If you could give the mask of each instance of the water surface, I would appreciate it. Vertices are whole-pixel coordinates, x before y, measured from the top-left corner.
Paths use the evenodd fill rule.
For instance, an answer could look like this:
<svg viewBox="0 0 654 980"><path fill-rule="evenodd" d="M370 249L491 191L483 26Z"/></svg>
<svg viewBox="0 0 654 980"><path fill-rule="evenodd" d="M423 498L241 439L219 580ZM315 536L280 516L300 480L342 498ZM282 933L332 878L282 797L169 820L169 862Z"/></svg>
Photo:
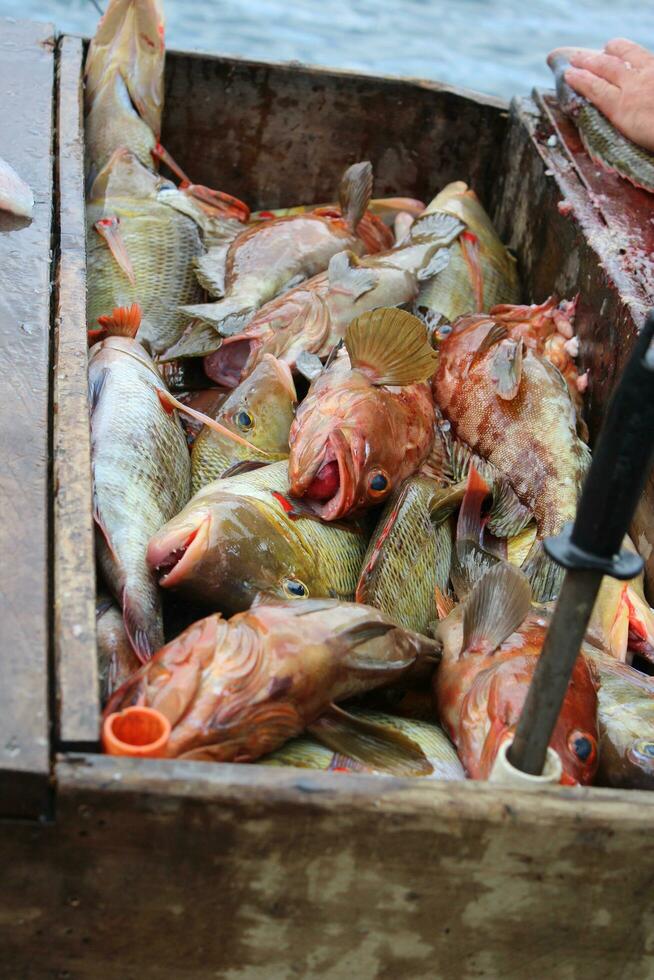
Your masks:
<svg viewBox="0 0 654 980"><path fill-rule="evenodd" d="M627 36L654 50L654 3L619 0L461 0L289 0L165 0L168 47L271 60L292 60L386 74L407 75L439 80L503 97L526 93L535 85L549 85L550 74L544 63L545 54L555 45L566 44L600 47L613 36ZM61 31L92 35L99 15L91 0L0 0L0 15L53 21Z"/></svg>

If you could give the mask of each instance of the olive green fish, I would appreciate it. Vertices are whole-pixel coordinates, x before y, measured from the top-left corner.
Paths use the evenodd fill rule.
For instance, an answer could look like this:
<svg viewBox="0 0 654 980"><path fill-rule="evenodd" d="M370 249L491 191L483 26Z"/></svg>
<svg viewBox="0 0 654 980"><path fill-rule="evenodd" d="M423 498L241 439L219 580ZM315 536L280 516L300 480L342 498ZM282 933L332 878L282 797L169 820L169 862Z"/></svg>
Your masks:
<svg viewBox="0 0 654 980"><path fill-rule="evenodd" d="M228 434L221 434L205 425L194 442L191 457L193 495L209 483L222 477L233 467L249 461L268 463L287 458L289 452L288 439L297 397L291 374L287 365L270 355L265 355L252 373L228 396L214 418L229 430L239 434L247 440L248 445L230 439Z"/></svg>
<svg viewBox="0 0 654 980"><path fill-rule="evenodd" d="M92 324L109 309L138 302L142 310L142 321L137 340L148 345L153 354L161 354L178 339L187 322L178 309L179 304L200 300L203 294L193 271L193 260L204 253L203 240L222 234L233 234L233 225L243 227L239 223L209 215L197 201L170 182L148 170L129 149L117 149L93 183L87 203L87 321Z"/></svg>
<svg viewBox="0 0 654 980"><path fill-rule="evenodd" d="M275 766L290 766L312 769L345 771L393 775L396 771L396 765L389 759L387 764L381 752L371 758L367 743L353 726L351 737L353 749L357 754L356 758L335 752L310 735L303 735L291 740L273 753L259 760L260 764ZM348 712L351 716L371 723L389 731L397 730L417 744L430 764L432 771L418 774L433 779L451 780L465 779L465 773L453 746L441 728L435 723L401 717L369 709L348 707Z"/></svg>
<svg viewBox="0 0 654 980"><path fill-rule="evenodd" d="M610 655L595 650L587 644L582 649L599 682L598 701L598 715L600 738L599 782L616 787L646 789L654 789L654 678L616 660Z"/></svg>
<svg viewBox="0 0 654 980"><path fill-rule="evenodd" d="M447 185L428 206L426 214L447 214L460 219L464 227L457 239L448 246L449 261L439 273L423 284L414 305L414 310L422 315L431 327L437 327L439 323L449 323L462 314L488 310L500 303L516 303L521 299L515 260L501 242L487 214L474 192L462 180Z"/></svg>
<svg viewBox="0 0 654 980"><path fill-rule="evenodd" d="M562 109L576 124L583 144L591 159L610 172L614 172L634 185L654 193L654 156L619 132L601 111L572 89L565 79L565 71L571 66L565 51L552 52L547 61L555 76L557 96Z"/></svg>
<svg viewBox="0 0 654 980"><path fill-rule="evenodd" d="M423 633L438 619L434 588L447 595L452 554L452 530L447 519L463 499L464 485L442 488L431 478L418 476L407 479L394 494L384 508L370 542L356 590L356 600L380 609L404 627Z"/></svg>
<svg viewBox="0 0 654 980"><path fill-rule="evenodd" d="M183 594L230 614L247 609L260 592L282 598L331 597L349 600L353 598L360 569L368 542L365 526L356 523L327 525L311 517L295 515L293 503L288 499L288 463L281 461L255 470L216 481L203 488L178 515L162 527L150 540L147 558L162 587L179 589Z"/></svg>

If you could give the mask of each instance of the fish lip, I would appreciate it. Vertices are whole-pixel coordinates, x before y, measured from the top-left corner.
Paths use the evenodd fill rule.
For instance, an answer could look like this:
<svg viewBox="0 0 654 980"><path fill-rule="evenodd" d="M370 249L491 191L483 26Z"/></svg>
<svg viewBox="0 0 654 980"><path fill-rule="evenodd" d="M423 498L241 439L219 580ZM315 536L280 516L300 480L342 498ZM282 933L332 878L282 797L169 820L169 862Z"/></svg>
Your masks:
<svg viewBox="0 0 654 980"><path fill-rule="evenodd" d="M326 521L335 520L348 514L353 507L357 482L349 443L341 428L333 429L326 441L324 452L318 459L317 464L310 475L304 482L304 493L322 466L330 462L336 461L339 469L339 487L333 496L324 501L311 501L312 508L319 517Z"/></svg>
<svg viewBox="0 0 654 980"><path fill-rule="evenodd" d="M189 567L193 565L204 555L208 543L211 520L211 515L207 514L196 528L191 529L190 535L186 535L180 549L179 542L179 533L175 533L173 540L169 539L169 543L167 547L163 544L159 546L150 542L147 553L147 561L156 574L168 558L177 551L183 549L181 556L170 569L158 578L159 585L164 588L173 587L183 579ZM178 547L171 547L176 543Z"/></svg>

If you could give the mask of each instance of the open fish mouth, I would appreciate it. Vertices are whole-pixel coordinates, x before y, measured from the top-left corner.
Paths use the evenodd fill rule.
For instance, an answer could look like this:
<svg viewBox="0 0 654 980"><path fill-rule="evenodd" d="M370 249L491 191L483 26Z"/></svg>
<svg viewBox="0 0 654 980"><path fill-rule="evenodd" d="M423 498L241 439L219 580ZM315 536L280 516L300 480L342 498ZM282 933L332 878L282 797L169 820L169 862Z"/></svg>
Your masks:
<svg viewBox="0 0 654 980"><path fill-rule="evenodd" d="M204 358L204 370L208 377L218 384L231 388L236 387L242 380L244 369L256 347L255 341L243 337L225 338L219 349Z"/></svg>
<svg viewBox="0 0 654 980"><path fill-rule="evenodd" d="M177 530L159 540L156 535L149 543L147 553L147 562L157 575L161 587L172 587L182 581L191 567L204 556L208 543L211 518L208 514L197 527L180 540L180 534Z"/></svg>
<svg viewBox="0 0 654 980"><path fill-rule="evenodd" d="M349 443L341 429L334 429L328 438L324 452L317 462L312 477L305 483L306 487L303 494L313 511L324 520L335 520L348 513L353 506L357 482L354 470L354 465Z"/></svg>

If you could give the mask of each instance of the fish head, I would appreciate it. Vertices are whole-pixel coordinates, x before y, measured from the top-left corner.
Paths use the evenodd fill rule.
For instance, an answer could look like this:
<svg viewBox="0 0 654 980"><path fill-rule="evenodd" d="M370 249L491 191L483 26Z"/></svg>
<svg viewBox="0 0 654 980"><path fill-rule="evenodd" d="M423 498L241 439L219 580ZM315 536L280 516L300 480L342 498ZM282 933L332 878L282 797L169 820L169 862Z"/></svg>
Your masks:
<svg viewBox="0 0 654 980"><path fill-rule="evenodd" d="M200 491L180 514L161 529L149 542L146 560L155 571L162 587L175 589L226 613L238 612L248 608L258 594L263 593L280 598L294 599L322 593L319 555L308 547L298 527L285 509L286 500L267 489L251 494L240 491L245 477L237 478L235 487L231 480L217 481Z"/></svg>
<svg viewBox="0 0 654 980"><path fill-rule="evenodd" d="M106 200L121 199L142 199L155 198L161 187L170 183L148 169L128 147L120 146L114 152L95 178L89 192L89 208L103 204Z"/></svg>
<svg viewBox="0 0 654 980"><path fill-rule="evenodd" d="M345 384L336 387L325 397L305 402L292 427L290 439L289 480L291 495L308 499L318 515L325 520L335 520L385 501L395 484L393 474L404 448L394 445L389 436L389 424L382 393L359 372L352 371Z"/></svg>
<svg viewBox="0 0 654 980"><path fill-rule="evenodd" d="M243 381L225 401L218 417L221 423L241 435L255 446L271 453L287 455L289 431L294 417L294 408L297 401L297 395L291 373L288 365L269 354L265 354L248 377ZM213 433L214 438L221 438L217 433Z"/></svg>
<svg viewBox="0 0 654 980"><path fill-rule="evenodd" d="M454 323L441 326L436 333L439 344L439 367L438 376L445 370L453 373L464 374L468 372L475 358L485 350L491 339L491 332L496 326L494 319L485 314L470 314L459 317Z"/></svg>

